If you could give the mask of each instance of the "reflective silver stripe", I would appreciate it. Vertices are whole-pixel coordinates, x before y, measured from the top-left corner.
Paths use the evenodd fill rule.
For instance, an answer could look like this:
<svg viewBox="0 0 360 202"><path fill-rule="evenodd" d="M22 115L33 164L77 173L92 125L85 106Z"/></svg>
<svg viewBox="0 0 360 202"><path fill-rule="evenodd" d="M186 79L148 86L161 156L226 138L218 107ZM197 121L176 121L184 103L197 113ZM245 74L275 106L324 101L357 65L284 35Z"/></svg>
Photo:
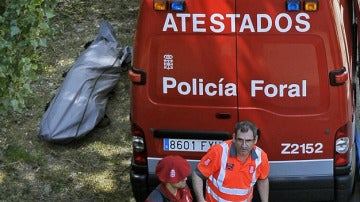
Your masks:
<svg viewBox="0 0 360 202"><path fill-rule="evenodd" d="M215 199L219 202L230 202L224 199L219 196L214 192L213 191L208 185L207 188L207 192Z"/></svg>
<svg viewBox="0 0 360 202"><path fill-rule="evenodd" d="M334 164L333 159L314 159L310 160L303 160L281 161L269 161L271 167L269 175L270 178L278 178L301 177L307 177L330 176L334 176Z"/></svg>
<svg viewBox="0 0 360 202"><path fill-rule="evenodd" d="M247 195L252 188L251 186L250 189L243 189L229 188L223 187L223 182L225 178L226 172L226 166L228 155L229 148L227 143L223 143L219 145L223 146L222 147L221 164L221 166L218 178L216 179L212 174L209 178L209 179L213 184L220 192L225 194L242 196ZM207 192L211 193L209 194L215 193L211 190ZM211 187L208 188L211 189ZM214 196L213 196L214 198L216 197Z"/></svg>
<svg viewBox="0 0 360 202"><path fill-rule="evenodd" d="M252 188L256 182L256 172L258 167L262 161L261 156L261 149L258 147L256 147L255 151L257 155L257 159L256 157L255 162L256 166L252 177L252 183L250 184L250 188Z"/></svg>
<svg viewBox="0 0 360 202"><path fill-rule="evenodd" d="M221 166L219 174L217 179L219 187L222 187L226 174L226 165L229 149L228 144L224 143L221 144L221 145L223 149L222 148L221 162Z"/></svg>
<svg viewBox="0 0 360 202"><path fill-rule="evenodd" d="M249 193L249 189L243 189L229 188L223 187L221 182L220 182L215 178L211 176L211 179L209 176L209 180L211 180L214 186L221 192L227 194L233 195L237 195L241 196L246 195Z"/></svg>
<svg viewBox="0 0 360 202"><path fill-rule="evenodd" d="M207 186L207 192L214 198L219 202L231 202L229 201L228 201L224 199L219 196L214 192L213 192L209 186ZM249 202L248 198L247 200L241 201L238 202Z"/></svg>
<svg viewBox="0 0 360 202"><path fill-rule="evenodd" d="M316 159L314 160L297 160L285 161L287 160L281 161L269 161L271 169L270 168L269 178L277 178L300 177L304 177L327 176L334 176L333 169L333 159ZM156 166L158 162L162 158L152 157L148 157L147 162L148 160L148 170L149 174L154 175ZM191 166L192 170L195 170L199 161L194 159L187 159Z"/></svg>

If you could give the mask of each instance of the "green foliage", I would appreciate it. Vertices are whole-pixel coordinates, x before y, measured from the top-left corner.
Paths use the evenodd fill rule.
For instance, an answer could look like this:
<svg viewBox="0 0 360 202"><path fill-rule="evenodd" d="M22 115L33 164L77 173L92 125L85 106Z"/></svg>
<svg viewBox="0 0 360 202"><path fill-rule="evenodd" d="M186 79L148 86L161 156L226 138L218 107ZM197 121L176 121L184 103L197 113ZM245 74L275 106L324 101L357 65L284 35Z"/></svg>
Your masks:
<svg viewBox="0 0 360 202"><path fill-rule="evenodd" d="M0 95L0 114L5 114L12 110L17 111L21 111L25 106L25 100L27 96L31 94L30 83L36 79L36 72L40 66L39 55L40 49L46 46L46 39L53 35L54 31L50 26L50 20L55 16L54 12L54 8L56 4L56 0L18 0L14 1L10 0L1 0L0 7Z"/></svg>

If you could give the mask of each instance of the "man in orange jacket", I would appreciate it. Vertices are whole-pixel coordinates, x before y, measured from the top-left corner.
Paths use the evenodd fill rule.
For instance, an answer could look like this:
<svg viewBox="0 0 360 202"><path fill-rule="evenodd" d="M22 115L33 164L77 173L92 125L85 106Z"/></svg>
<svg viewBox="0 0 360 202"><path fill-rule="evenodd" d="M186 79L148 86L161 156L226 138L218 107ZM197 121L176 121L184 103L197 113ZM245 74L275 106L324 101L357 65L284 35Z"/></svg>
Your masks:
<svg viewBox="0 0 360 202"><path fill-rule="evenodd" d="M248 121L243 121L236 124L233 139L211 147L201 160L192 175L193 189L198 202L208 201L232 201L251 202L253 195L253 186L257 183L259 194L262 202L268 202L269 194L269 185L268 176L270 168L267 155L263 150L255 145L258 139L258 129L254 124ZM203 186L203 182L207 179L206 188L206 193L204 199Z"/></svg>

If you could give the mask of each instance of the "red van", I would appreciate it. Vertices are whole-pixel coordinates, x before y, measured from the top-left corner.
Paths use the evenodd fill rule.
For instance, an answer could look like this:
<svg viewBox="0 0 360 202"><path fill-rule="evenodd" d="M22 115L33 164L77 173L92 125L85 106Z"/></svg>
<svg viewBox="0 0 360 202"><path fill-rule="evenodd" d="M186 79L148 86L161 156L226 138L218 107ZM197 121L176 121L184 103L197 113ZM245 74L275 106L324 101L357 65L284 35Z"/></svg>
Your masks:
<svg viewBox="0 0 360 202"><path fill-rule="evenodd" d="M236 122L243 120L251 120L260 128L261 136L258 145L267 152L270 162L270 201L323 201L328 200L347 201L352 192L355 178L356 148L354 143L356 127L355 117L357 67L358 63L358 38L357 17L359 9L358 0L223 0L219 1L203 0L141 0L134 44L133 64L129 74L131 81L131 118L133 141L133 157L130 176L134 195L137 201L142 201L158 183L154 174L156 163L166 155L177 154L182 156L190 162L193 169L209 147L224 140L232 138L232 133Z"/></svg>

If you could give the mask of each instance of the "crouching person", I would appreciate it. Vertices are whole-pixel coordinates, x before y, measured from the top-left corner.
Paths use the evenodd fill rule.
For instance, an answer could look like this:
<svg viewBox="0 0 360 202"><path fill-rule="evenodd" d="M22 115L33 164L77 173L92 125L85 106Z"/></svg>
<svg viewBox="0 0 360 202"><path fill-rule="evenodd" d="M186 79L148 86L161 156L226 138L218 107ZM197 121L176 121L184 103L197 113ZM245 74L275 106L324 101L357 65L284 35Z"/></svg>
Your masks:
<svg viewBox="0 0 360 202"><path fill-rule="evenodd" d="M190 165L185 159L180 156L167 156L159 161L156 167L156 175L161 183L152 191L148 197L145 202L191 202L193 199L189 188L186 182L187 178L191 171Z"/></svg>

